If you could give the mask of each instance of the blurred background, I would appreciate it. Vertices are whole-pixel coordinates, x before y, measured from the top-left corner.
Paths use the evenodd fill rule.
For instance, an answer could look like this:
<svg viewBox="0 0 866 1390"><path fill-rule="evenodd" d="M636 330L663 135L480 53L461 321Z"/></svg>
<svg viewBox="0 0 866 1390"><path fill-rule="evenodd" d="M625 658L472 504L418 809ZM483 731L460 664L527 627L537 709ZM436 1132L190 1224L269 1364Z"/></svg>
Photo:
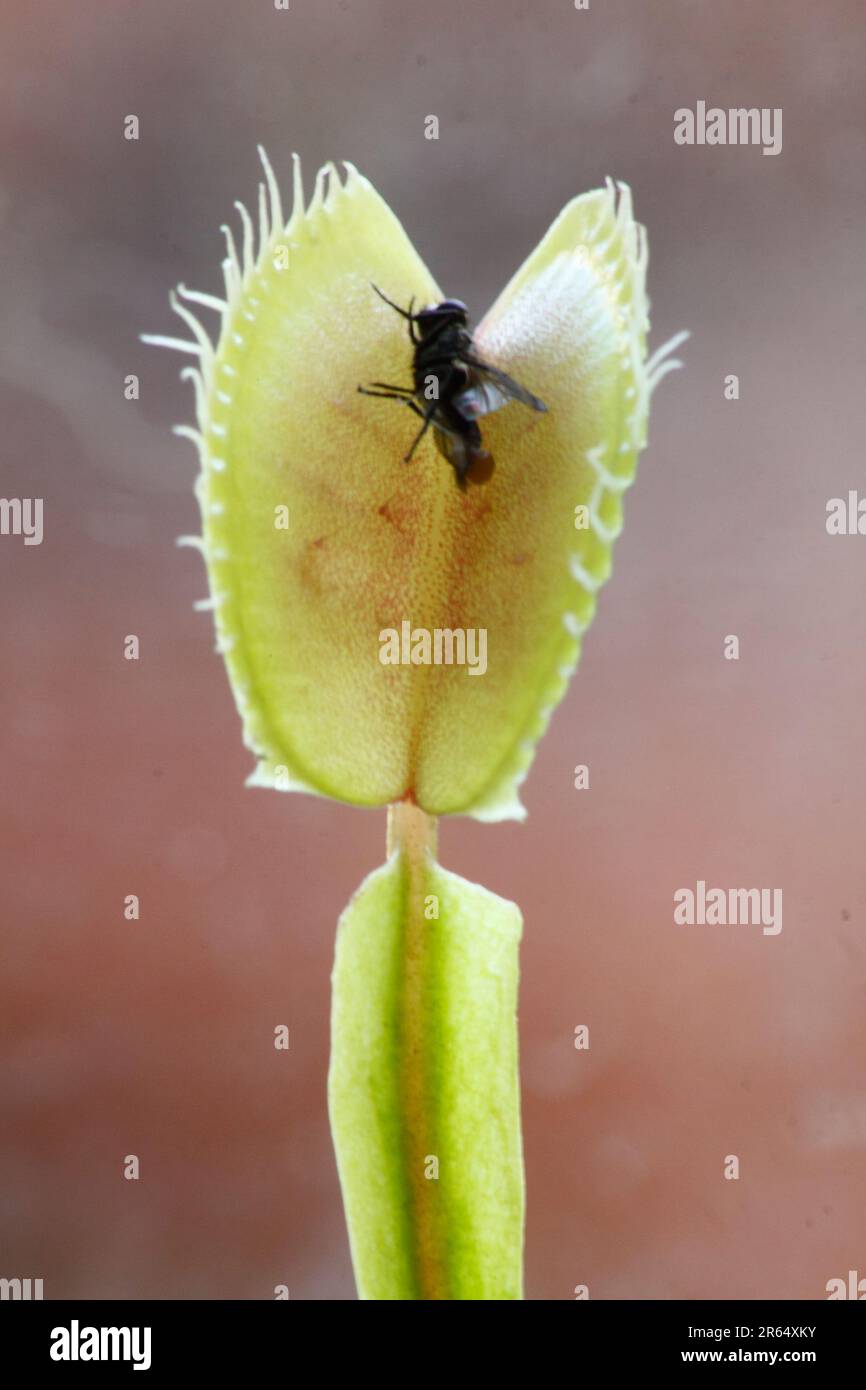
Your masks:
<svg viewBox="0 0 866 1390"><path fill-rule="evenodd" d="M442 863L517 902L525 915L520 1022L528 1193L527 1298L568 1300L585 1283L592 1298L824 1298L827 1279L866 1269L866 897L864 893L866 538L826 535L826 500L866 486L864 463L864 26L855 0L601 2L578 12L570 1L293 0L285 13L268 0L5 2L0 47L2 496L44 497L45 543L0 537L2 680L2 902L0 1276L43 1277L46 1298L270 1298L280 1282L299 1300L355 1297L325 1105L330 972L336 919L357 884L384 859L385 814L243 788L250 764L207 616L191 609L206 590L201 560L174 538L198 529L194 450L169 430L193 412L179 357L140 345L139 331L177 333L166 290L178 281L221 294L219 225L255 196L261 140L287 190L293 149L311 175L329 157L354 161L390 202L439 282L480 315L568 199L611 175L628 181L649 236L654 345L687 326L686 368L661 386L614 567L576 677L524 787L526 824L445 823ZM785 927L773 938L754 927L674 927L673 892L702 878L712 885L782 887ZM696 104L783 108L783 151L675 145L673 111ZM140 636L141 661L122 660L125 634ZM141 1181L123 1180L124 1155L140 1156ZM590 765L590 790L573 790L575 764ZM125 374L140 376L141 400L124 400ZM274 1026L290 1026L290 1051L274 1051ZM723 660L725 635L739 635L740 661ZM124 921L125 895L141 898L140 921ZM740 1181L723 1180L727 1154L740 1157ZM127 114L140 117L139 142L122 138ZM723 399L726 374L739 375L740 400ZM423 139L426 115L439 115L439 142ZM590 1050L574 1050L577 1025L590 1026Z"/></svg>

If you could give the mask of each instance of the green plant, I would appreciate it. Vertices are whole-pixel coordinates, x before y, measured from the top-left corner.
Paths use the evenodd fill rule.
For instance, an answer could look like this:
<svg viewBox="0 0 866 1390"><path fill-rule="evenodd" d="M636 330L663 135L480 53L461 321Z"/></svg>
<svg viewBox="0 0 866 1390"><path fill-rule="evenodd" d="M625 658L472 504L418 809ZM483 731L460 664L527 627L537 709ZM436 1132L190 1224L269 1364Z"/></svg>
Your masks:
<svg viewBox="0 0 866 1390"><path fill-rule="evenodd" d="M296 159L292 216L285 222L276 181L264 154L257 234L243 207L241 254L226 228L225 300L180 289L171 302L193 337L149 340L193 353L198 428L179 427L199 448L202 537L218 637L256 767L249 784L317 793L362 806L390 806L387 863L368 877L341 918L334 974L330 1111L359 1293L376 1299L513 1299L521 1297L523 1191L515 1014L521 918L516 906L438 866L434 823L441 814L466 814L489 821L524 815L518 789L574 667L622 524L622 501L644 444L651 389L673 365L670 342L647 362L646 242L623 184L588 193L570 202L478 327L475 341L486 358L523 381L548 404L545 416L513 407L484 417L484 440L498 464L489 482L462 492L427 436L411 465L403 466L411 416L356 392L369 379L406 380L409 348L402 321L372 293L372 281L401 303L444 298L387 206L354 167L322 169L306 209ZM479 680L462 663L433 663L416 633L483 631L489 660ZM407 662L383 664L383 641L409 624ZM215 349L188 303L215 308L221 318Z"/></svg>

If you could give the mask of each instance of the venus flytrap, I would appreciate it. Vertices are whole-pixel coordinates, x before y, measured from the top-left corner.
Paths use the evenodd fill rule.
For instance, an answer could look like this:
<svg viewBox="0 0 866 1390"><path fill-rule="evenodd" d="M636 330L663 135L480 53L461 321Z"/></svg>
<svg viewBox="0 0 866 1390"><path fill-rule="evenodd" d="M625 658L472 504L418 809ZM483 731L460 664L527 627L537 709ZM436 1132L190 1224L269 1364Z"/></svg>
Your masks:
<svg viewBox="0 0 866 1390"><path fill-rule="evenodd" d="M359 1293L375 1299L509 1299L520 1298L523 1204L515 1013L520 915L516 906L441 869L435 858L435 817L463 812L485 821L524 816L519 787L575 665L622 522L622 500L645 442L650 392L668 370L680 335L647 361L646 242L624 184L587 193L569 203L476 329L478 354L539 394L549 409L539 416L513 406L483 417L484 443L498 465L487 483L461 491L428 434L409 465L401 463L416 423L409 413L356 392L362 381L407 381L412 352L403 323L372 291L373 282L398 303L432 304L444 298L387 205L351 165L321 169L307 208L296 158L292 214L284 220L276 181L264 154L257 231L243 206L241 251L226 228L225 300L180 289L171 301L193 337L151 340L192 354L198 428L179 427L199 450L202 539L218 639L256 767L249 784L318 793L361 806L389 805L388 861L365 881L340 920L334 976L330 1111ZM383 635L484 633L484 675L470 680L465 661L382 660ZM216 348L188 306L192 301L219 312Z"/></svg>

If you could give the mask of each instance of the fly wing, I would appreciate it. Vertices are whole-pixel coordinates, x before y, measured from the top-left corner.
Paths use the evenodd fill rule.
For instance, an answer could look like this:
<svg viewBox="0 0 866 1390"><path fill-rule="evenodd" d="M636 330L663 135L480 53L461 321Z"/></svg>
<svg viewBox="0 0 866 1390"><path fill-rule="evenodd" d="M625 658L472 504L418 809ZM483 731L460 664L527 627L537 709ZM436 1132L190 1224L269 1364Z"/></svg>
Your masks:
<svg viewBox="0 0 866 1390"><path fill-rule="evenodd" d="M543 402L501 370L469 354L461 354L461 361L466 365L469 375L468 385L454 401L458 408L471 419L494 412L515 400L539 412L544 412L548 409Z"/></svg>
<svg viewBox="0 0 866 1390"><path fill-rule="evenodd" d="M467 387L454 398L454 405L467 418L474 419L491 413L508 404L512 397L490 379L486 379L473 368L469 372Z"/></svg>

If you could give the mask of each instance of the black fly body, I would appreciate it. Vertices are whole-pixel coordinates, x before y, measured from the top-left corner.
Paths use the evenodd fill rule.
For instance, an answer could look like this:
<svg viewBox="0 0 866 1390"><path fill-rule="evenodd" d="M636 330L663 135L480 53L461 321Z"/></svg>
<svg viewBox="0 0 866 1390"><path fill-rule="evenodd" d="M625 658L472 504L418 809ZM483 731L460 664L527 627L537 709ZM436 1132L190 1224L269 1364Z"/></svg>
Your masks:
<svg viewBox="0 0 866 1390"><path fill-rule="evenodd" d="M437 449L453 467L459 487L465 489L467 479L480 484L491 476L495 462L483 444L478 419L515 400L541 413L548 409L543 402L500 370L480 359L476 354L465 303L451 298L413 313L414 298L407 311L391 301L374 285L375 293L406 320L414 351L412 367L413 387L377 382L357 389L363 394L395 400L408 406L423 422L404 460L408 463L428 428L432 427Z"/></svg>

